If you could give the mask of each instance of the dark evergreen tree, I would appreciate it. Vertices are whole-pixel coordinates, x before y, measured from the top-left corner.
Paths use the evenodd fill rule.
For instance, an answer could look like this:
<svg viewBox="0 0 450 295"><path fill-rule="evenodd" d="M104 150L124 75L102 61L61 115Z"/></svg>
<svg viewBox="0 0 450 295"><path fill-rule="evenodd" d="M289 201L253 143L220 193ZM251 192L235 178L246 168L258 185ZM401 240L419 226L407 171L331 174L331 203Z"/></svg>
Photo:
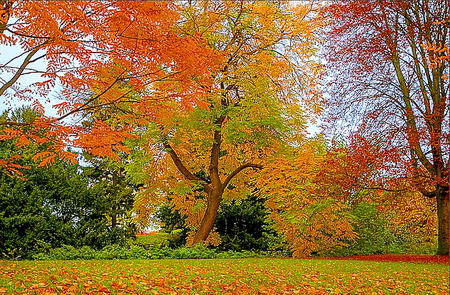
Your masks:
<svg viewBox="0 0 450 295"><path fill-rule="evenodd" d="M277 248L282 248L282 243L281 239L277 234L266 217L268 213L264 203L264 199L253 196L249 196L248 198L240 201L232 201L231 203L223 205L221 210L218 214L215 225L216 230L220 235L222 241L218 248L221 250L231 250L235 251L248 250L258 251L281 250ZM170 233L177 232L178 238L171 241L172 246L178 246L185 243L186 235L188 229L186 228L185 217L172 208L165 206L160 208L156 216L157 220L163 224L163 230Z"/></svg>
<svg viewBox="0 0 450 295"><path fill-rule="evenodd" d="M228 250L239 251L243 250L266 251L274 249L279 238L275 231L271 226L267 218L268 213L264 203L264 199L253 196L247 198L239 202L234 200L229 204L224 204L221 211L218 215L215 225L216 231L220 234L222 241L219 247L222 250Z"/></svg>
<svg viewBox="0 0 450 295"><path fill-rule="evenodd" d="M15 145L11 141L3 140L0 144L0 159L6 159L13 153L21 155L20 165L30 167L22 170L23 176L19 177L0 169L0 257L7 258L30 258L33 254L44 250L49 247L59 247L65 244L80 247L86 245L96 248L100 248L109 244L124 242L127 238L135 236L135 230L132 225L124 226L113 226L108 219L114 206L110 198L106 197L107 193L105 187L91 182L80 165L58 161L47 167L37 168L31 158L38 151L44 150L44 146L32 145L28 146L22 150L13 150ZM23 123L34 119L32 110L24 108L14 111L11 115L23 117ZM3 118L10 115L5 112Z"/></svg>
<svg viewBox="0 0 450 295"><path fill-rule="evenodd" d="M90 182L98 187L100 187L103 192L103 200L105 204L109 209L106 215L112 228L127 227L134 226L132 212L134 201L134 197L139 185L133 184L131 182L125 171L125 165L124 161L114 161L91 156L87 154L83 154L85 159L90 165L84 169L85 175L89 178Z"/></svg>

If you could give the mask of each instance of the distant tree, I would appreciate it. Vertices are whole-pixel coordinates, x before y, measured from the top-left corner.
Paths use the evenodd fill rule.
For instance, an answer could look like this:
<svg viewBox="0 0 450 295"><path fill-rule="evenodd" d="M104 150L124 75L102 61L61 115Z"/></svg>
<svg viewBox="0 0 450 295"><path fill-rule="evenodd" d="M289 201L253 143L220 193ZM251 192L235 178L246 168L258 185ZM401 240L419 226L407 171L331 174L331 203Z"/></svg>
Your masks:
<svg viewBox="0 0 450 295"><path fill-rule="evenodd" d="M134 225L134 219L132 213L135 195L139 185L132 184L129 178L126 174L123 161L115 161L94 157L88 154L84 154L85 161L88 161L88 166L83 168L83 174L88 178L90 183L102 191L102 198L107 210L106 215L112 228L126 228Z"/></svg>

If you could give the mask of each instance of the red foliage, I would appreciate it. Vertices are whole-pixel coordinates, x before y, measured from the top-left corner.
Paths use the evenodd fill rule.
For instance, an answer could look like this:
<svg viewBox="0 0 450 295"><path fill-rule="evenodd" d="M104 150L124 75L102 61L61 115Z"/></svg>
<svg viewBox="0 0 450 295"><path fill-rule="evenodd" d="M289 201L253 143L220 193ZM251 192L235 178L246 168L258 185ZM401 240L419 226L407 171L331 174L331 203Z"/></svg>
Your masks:
<svg viewBox="0 0 450 295"><path fill-rule="evenodd" d="M310 257L307 259L319 259L342 260L360 260L369 261L392 262L400 262L423 263L434 263L450 265L450 257L445 255L420 255L398 254L385 254L381 255L360 255L340 257Z"/></svg>

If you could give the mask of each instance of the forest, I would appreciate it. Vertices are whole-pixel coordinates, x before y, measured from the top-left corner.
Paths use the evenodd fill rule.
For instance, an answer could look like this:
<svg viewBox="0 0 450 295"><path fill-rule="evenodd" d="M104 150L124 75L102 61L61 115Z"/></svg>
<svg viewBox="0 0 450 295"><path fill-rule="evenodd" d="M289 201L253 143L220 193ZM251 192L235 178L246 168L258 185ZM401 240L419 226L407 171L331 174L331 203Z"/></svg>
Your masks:
<svg viewBox="0 0 450 295"><path fill-rule="evenodd" d="M305 257L398 254L449 255L450 47L450 0L332 1L22 1L0 0L0 260L149 258Z"/></svg>

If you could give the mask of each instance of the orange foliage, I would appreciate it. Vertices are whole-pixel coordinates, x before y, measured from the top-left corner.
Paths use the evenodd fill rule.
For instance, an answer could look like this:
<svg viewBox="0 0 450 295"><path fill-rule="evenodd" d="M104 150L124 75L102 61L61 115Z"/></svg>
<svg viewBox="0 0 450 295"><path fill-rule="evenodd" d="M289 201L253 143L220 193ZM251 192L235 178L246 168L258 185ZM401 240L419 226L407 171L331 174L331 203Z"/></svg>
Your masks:
<svg viewBox="0 0 450 295"><path fill-rule="evenodd" d="M376 198L380 203L379 209L388 217L391 227L398 236L403 236L404 240L417 245L425 246L425 244L431 245L435 245L437 234L437 218L435 201L433 199L425 198L417 191L403 191L405 192L394 194L387 192L379 192Z"/></svg>
<svg viewBox="0 0 450 295"><path fill-rule="evenodd" d="M179 9L172 1L47 1L42 2L28 1L1 1L0 43L6 47L9 53L18 52L17 56L5 56L11 59L1 66L2 73L12 73L4 78L5 83L0 87L0 95L3 103L10 106L18 102L31 102L34 109L41 113L40 118L31 123L3 122L6 127L1 136L1 140L16 139L19 147L29 144L49 144L48 154L34 156L35 161L44 161L41 165L49 164L57 156L73 161L76 157L65 150L68 145L75 145L106 157L114 157L115 152L126 152L123 142L131 128L121 128L114 130L99 123L93 128L85 129L73 122L67 122L66 117L81 112L105 108L113 108L124 102L135 102L132 108L151 108L155 98L168 96L180 100L186 105L195 104L197 92L203 91L197 83L207 83L210 78L210 72L222 58L204 45L204 41L195 36L183 36L173 28L180 18ZM62 85L63 89L59 95L61 102L54 104L58 117L50 117L44 113L43 102L50 102L49 95L56 85ZM36 76L37 82L23 86L19 83L25 75ZM136 93L150 90L152 98L136 100Z"/></svg>
<svg viewBox="0 0 450 295"><path fill-rule="evenodd" d="M311 142L298 149L290 158L282 157L276 159L264 168L257 182L262 194L269 197L267 204L271 211L270 218L274 220L276 229L281 233L290 244L295 257L307 256L312 252L319 252L328 250L335 247L344 246L346 241L356 239L351 223L351 218L348 214L349 206L336 192L332 187L340 185L332 182L326 182L320 177L322 172L327 169L329 155L323 153L320 142Z"/></svg>

